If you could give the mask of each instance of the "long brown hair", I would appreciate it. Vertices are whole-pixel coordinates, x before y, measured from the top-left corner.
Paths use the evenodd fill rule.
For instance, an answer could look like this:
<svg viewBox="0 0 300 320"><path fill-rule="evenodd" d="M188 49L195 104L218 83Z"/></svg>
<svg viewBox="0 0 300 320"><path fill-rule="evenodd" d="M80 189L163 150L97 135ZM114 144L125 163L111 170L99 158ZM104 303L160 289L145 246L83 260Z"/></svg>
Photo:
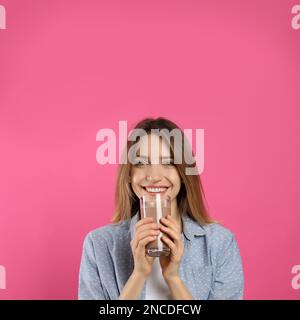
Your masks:
<svg viewBox="0 0 300 320"><path fill-rule="evenodd" d="M210 219L206 204L205 203L205 196L199 174L193 175L185 175L185 169L193 166L186 163L184 157L182 157L182 163L178 164L174 164L182 180L181 187L177 197L178 208L181 215L184 211L194 220L201 224L207 224L215 222ZM132 165L128 159L128 153L126 156L127 162L119 165L116 182L115 195L115 212L111 220L112 223L118 223L131 218L139 209L139 199L133 191L130 182L130 174ZM170 131L177 128L181 134L183 139L186 139L182 130L173 122L163 117L155 118L147 118L139 122L134 129L143 129L148 134L150 134L152 129L166 129ZM130 150L131 146L136 142L131 139L127 139L127 150ZM174 156L174 141L170 139L170 147L172 155ZM190 154L194 157L191 149Z"/></svg>

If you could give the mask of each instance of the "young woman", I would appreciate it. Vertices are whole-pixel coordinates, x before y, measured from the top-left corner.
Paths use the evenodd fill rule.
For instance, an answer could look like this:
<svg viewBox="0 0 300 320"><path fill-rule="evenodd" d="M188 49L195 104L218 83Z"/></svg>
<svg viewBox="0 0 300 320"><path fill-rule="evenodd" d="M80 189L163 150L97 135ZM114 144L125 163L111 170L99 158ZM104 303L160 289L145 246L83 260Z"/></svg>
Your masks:
<svg viewBox="0 0 300 320"><path fill-rule="evenodd" d="M185 140L184 134L176 124L164 118L151 119L147 118L136 125L135 129L140 129L144 134L135 142L131 135L127 140L126 160L119 167L116 185L116 209L110 224L98 228L89 232L84 239L79 278L78 299L103 299L107 300L124 299L187 299L243 299L244 281L242 263L236 240L233 233L223 226L211 220L204 203L204 194L199 174L188 175L185 170L196 165L186 161L183 146L174 143L175 139L166 139L164 134L156 134L165 130L170 133L175 128ZM141 195L156 193L171 196L171 214L157 223L151 218L139 219L139 199ZM171 251L169 256L151 257L146 254L145 247L162 232L169 236L161 238ZM137 150L137 144L140 151L135 160L131 150ZM158 162L151 162L155 153L159 160ZM173 161L181 153L181 161ZM161 148L153 148L156 142Z"/></svg>

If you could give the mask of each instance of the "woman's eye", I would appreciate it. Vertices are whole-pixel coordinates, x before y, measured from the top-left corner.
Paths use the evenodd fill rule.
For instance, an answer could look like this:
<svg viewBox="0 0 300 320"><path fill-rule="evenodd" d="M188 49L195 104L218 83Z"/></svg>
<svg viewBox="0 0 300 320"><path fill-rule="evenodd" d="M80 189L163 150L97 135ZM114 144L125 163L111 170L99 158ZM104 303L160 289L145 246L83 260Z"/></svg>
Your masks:
<svg viewBox="0 0 300 320"><path fill-rule="evenodd" d="M144 163L139 161L135 164L133 165L136 166L140 167L148 164L146 163Z"/></svg>
<svg viewBox="0 0 300 320"><path fill-rule="evenodd" d="M174 163L172 162L168 162L170 163L163 163L164 166L174 166Z"/></svg>
<svg viewBox="0 0 300 320"><path fill-rule="evenodd" d="M147 166L148 164L147 162L143 162L139 161L135 163L134 166L139 167ZM174 164L171 160L171 162L162 163L162 165L166 167L171 167L169 166L173 167L174 165Z"/></svg>

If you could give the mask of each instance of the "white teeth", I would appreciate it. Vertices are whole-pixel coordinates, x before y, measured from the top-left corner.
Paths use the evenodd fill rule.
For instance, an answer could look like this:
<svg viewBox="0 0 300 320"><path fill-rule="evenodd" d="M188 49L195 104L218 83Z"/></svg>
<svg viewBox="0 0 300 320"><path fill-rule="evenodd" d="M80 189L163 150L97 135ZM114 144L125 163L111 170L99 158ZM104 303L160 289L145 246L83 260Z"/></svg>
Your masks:
<svg viewBox="0 0 300 320"><path fill-rule="evenodd" d="M163 192L168 188L146 188L147 192L153 192L160 193L158 192Z"/></svg>

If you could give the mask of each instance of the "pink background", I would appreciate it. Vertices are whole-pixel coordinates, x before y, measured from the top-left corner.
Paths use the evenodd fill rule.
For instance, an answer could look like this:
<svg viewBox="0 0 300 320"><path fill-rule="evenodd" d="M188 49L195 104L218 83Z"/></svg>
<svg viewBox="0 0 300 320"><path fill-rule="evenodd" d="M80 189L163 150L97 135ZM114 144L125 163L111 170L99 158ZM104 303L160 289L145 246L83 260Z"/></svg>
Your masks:
<svg viewBox="0 0 300 320"><path fill-rule="evenodd" d="M202 178L211 215L235 232L242 254L245 276L245 299L300 299L300 291L292 288L292 266L300 264L299 173L300 155L299 151L300 31L291 28L291 9L298 1L269 0L245 1L114 1L28 0L16 1L0 0L7 12L7 29L0 32L0 265L5 266L7 275L7 290L0 290L0 299L76 299L83 238L88 231L109 222L113 211L116 165L99 166L95 157L99 143L95 139L97 131L102 128L112 128L117 131L119 120L127 120L129 128L145 116L164 116L176 122L183 128L205 128L205 166Z"/></svg>

